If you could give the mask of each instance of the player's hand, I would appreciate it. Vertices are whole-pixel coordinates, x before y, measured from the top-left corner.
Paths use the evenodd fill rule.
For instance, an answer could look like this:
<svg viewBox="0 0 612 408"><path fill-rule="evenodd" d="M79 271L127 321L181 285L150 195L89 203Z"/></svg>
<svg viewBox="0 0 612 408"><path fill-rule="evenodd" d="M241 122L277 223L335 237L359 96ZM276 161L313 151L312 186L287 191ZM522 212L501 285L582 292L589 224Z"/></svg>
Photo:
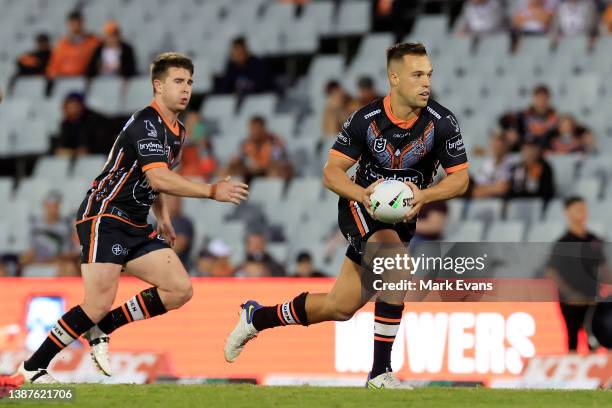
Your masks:
<svg viewBox="0 0 612 408"><path fill-rule="evenodd" d="M173 248L176 240L176 234L173 226L170 220L169 220L160 221L158 222L157 231L158 235L162 236L167 243Z"/></svg>
<svg viewBox="0 0 612 408"><path fill-rule="evenodd" d="M226 178L212 185L216 187L214 193L211 198L217 201L224 202L230 202L238 205L247 199L249 193L248 190L248 185L244 183L231 180L231 176L227 176Z"/></svg>
<svg viewBox="0 0 612 408"><path fill-rule="evenodd" d="M409 181L404 182L409 186L413 193L413 197L411 201L413 206L411 210L406 214L404 218L404 222L408 222L414 218L418 215L423 205L427 203L427 195L424 190L420 190L415 184Z"/></svg>
<svg viewBox="0 0 612 408"><path fill-rule="evenodd" d="M382 178L375 181L375 182L371 184L365 189L362 197L361 202L370 216L374 219L376 219L373 213L372 213L370 196L373 192L376 186L385 180Z"/></svg>

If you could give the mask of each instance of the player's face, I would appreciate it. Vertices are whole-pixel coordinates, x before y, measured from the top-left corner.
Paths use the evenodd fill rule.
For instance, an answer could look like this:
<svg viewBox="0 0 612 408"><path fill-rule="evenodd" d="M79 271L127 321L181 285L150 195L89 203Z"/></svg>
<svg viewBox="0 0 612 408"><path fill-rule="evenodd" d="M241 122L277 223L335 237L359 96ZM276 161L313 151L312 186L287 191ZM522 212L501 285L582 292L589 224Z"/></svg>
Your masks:
<svg viewBox="0 0 612 408"><path fill-rule="evenodd" d="M168 69L166 77L163 81L159 81L158 88L158 93L160 91L163 102L168 109L177 112L185 111L191 97L193 80L189 70L182 68L172 67Z"/></svg>
<svg viewBox="0 0 612 408"><path fill-rule="evenodd" d="M404 102L412 108L423 108L427 105L431 90L431 85L432 67L430 59L426 56L422 56L406 55L401 62L392 63L389 76L391 88L395 88L397 93Z"/></svg>

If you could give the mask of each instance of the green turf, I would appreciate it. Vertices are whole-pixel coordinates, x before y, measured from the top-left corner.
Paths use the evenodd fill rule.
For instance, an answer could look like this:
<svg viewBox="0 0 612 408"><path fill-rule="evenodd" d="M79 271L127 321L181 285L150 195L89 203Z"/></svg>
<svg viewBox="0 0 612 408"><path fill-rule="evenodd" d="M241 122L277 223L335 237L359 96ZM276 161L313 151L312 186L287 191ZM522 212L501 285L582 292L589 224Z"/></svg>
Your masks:
<svg viewBox="0 0 612 408"><path fill-rule="evenodd" d="M149 408L158 407L308 407L320 408L325 407L458 407L462 406L475 407L550 407L563 408L586 407L612 407L612 391L499 390L480 388L425 388L414 390L370 390L358 388L282 387L271 387L243 385L88 385L74 385L75 401L68 403L43 404L36 402L36 406L66 406L118 408L129 407ZM19 404L32 405L24 402Z"/></svg>

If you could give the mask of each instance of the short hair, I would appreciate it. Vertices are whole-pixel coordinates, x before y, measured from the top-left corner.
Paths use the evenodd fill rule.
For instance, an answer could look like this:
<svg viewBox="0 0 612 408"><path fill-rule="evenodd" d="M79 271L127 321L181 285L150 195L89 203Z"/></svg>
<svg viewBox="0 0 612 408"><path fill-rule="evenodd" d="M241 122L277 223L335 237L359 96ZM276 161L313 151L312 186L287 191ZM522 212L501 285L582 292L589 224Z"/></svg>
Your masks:
<svg viewBox="0 0 612 408"><path fill-rule="evenodd" d="M566 209L573 205L573 204L578 203L585 202L584 198L580 196L575 195L567 197L564 201L564 208Z"/></svg>
<svg viewBox="0 0 612 408"><path fill-rule="evenodd" d="M166 77L168 69L172 67L177 68L183 68L189 71L192 76L194 72L194 66L192 60L188 57L182 54L174 52L167 52L159 55L154 59L150 67L151 83L156 79L162 80Z"/></svg>
<svg viewBox="0 0 612 408"><path fill-rule="evenodd" d="M241 46L245 48L247 47L246 37L240 36L238 37L237 37L232 40L232 46Z"/></svg>
<svg viewBox="0 0 612 408"><path fill-rule="evenodd" d="M266 124L266 120L263 116L259 115L254 115L256 116L251 117L250 122L253 123L257 123L261 125L261 126L265 126Z"/></svg>
<svg viewBox="0 0 612 408"><path fill-rule="evenodd" d="M67 16L67 21L80 20L84 19L82 13L78 10L74 10L70 12L69 13Z"/></svg>
<svg viewBox="0 0 612 408"><path fill-rule="evenodd" d="M312 257L310 253L306 251L299 252L296 258L296 263L307 262L312 262Z"/></svg>
<svg viewBox="0 0 612 408"><path fill-rule="evenodd" d="M550 96L550 89L544 84L540 84L536 86L535 86L533 90L533 95L545 94L546 96Z"/></svg>
<svg viewBox="0 0 612 408"><path fill-rule="evenodd" d="M393 61L401 60L404 56L408 55L423 56L427 55L426 47L421 43L399 43L391 47L387 48L386 52L387 54L387 67Z"/></svg>
<svg viewBox="0 0 612 408"><path fill-rule="evenodd" d="M358 79L357 84L358 88L362 89L363 88L372 89L375 87L374 82L372 78L368 76L363 76Z"/></svg>

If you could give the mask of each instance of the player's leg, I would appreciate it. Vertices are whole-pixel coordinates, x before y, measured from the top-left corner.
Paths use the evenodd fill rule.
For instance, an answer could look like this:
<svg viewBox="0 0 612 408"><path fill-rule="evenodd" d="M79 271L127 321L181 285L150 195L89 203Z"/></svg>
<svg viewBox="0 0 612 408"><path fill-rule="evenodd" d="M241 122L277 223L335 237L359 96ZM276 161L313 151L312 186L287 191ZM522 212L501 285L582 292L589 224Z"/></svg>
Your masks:
<svg viewBox="0 0 612 408"><path fill-rule="evenodd" d="M307 325L319 323L325 321L340 321L349 319L367 300L362 297L360 275L360 266L349 258L345 258L339 275L333 287L329 293L319 294L302 293L292 300L273 306L262 306L254 301L247 301L242 307L238 324L230 334L226 342L224 351L226 360L231 363L238 357L247 342L258 334L261 330L293 324Z"/></svg>
<svg viewBox="0 0 612 408"><path fill-rule="evenodd" d="M375 305L374 341L373 356L373 363L369 378L374 379L388 372L392 372L391 365L391 357L392 347L398 331L401 320L404 307L404 292L391 292L385 291L379 293ZM391 229L383 229L373 233L368 242L374 244L383 244L378 249L376 256L384 256L394 258L397 253L403 250L403 243L397 232Z"/></svg>
<svg viewBox="0 0 612 408"><path fill-rule="evenodd" d="M29 359L24 362L20 368L20 372L29 382L48 382L49 378L46 370L51 360L63 349L87 331L106 315L111 308L116 294L121 267L120 265L108 263L91 263L81 265L85 294L83 302L71 309L60 318L50 331L47 337L42 344Z"/></svg>
<svg viewBox="0 0 612 408"><path fill-rule="evenodd" d="M164 247L145 254L129 261L126 265L126 272L152 285L152 287L146 289L137 294L122 305L111 311L97 324L98 328L108 335L118 328L128 323L154 317L165 313L170 310L179 308L192 297L192 285L188 274L180 260L174 251L168 247Z"/></svg>

